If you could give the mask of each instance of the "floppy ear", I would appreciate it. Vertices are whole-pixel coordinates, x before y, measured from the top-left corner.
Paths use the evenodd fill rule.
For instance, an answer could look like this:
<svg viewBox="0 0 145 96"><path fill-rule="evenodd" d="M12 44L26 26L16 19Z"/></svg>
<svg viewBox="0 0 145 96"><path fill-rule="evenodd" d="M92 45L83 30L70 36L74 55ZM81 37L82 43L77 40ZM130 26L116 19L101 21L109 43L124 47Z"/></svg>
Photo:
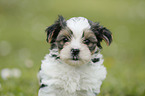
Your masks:
<svg viewBox="0 0 145 96"><path fill-rule="evenodd" d="M93 23L91 20L91 28L95 35L96 35L98 42L97 43L98 47L102 48L101 44L100 43L103 39L109 47L110 43L111 45L112 39L112 34L108 29L104 27L99 25L99 23Z"/></svg>
<svg viewBox="0 0 145 96"><path fill-rule="evenodd" d="M104 27L100 27L100 32L99 30L100 36L98 38L102 39L106 42L108 46L111 44L112 40L112 34L109 30Z"/></svg>
<svg viewBox="0 0 145 96"><path fill-rule="evenodd" d="M56 39L61 29L65 27L66 26L66 22L64 18L62 17L64 16L59 16L58 20L52 25L48 27L45 31L47 32L47 39L46 39L48 43L52 43L55 42Z"/></svg>

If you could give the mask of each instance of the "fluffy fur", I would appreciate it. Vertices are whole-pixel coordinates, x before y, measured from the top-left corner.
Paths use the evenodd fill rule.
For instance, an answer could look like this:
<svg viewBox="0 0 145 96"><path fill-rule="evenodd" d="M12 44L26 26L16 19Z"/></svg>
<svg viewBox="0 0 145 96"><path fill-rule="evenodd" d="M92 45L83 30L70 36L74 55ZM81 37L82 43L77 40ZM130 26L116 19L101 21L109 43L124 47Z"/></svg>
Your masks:
<svg viewBox="0 0 145 96"><path fill-rule="evenodd" d="M61 15L58 20L51 26L46 29L47 35L47 41L52 44L51 45L50 53L46 55L44 60L42 61L41 68L38 75L40 79L40 86L41 84L39 91L38 96L96 96L100 91L100 87L102 83L102 82L106 77L107 72L105 67L102 65L103 61L102 56L100 53L101 46L100 43L103 39L109 46L112 40L111 32L107 29L106 28L101 26L97 23L93 23L93 22L83 17L75 17L70 19L66 21L65 20Z"/></svg>

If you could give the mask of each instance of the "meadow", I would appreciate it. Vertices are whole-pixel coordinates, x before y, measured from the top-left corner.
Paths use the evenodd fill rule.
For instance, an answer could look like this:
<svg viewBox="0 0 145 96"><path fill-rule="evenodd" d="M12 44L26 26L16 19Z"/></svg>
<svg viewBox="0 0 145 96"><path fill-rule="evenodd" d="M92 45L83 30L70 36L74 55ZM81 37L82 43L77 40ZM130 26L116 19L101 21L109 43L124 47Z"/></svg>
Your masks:
<svg viewBox="0 0 145 96"><path fill-rule="evenodd" d="M90 20L98 22L102 25L106 27L112 32L113 36L113 41L110 46L106 46L105 42L102 42L103 49L101 53L103 54L104 58L104 65L107 69L108 73L106 78L101 87L101 93L97 96L145 96L145 1L143 0L0 0L0 96L36 96L39 89L39 86L37 76L40 66L45 54L49 53L49 45L46 41L46 36L45 29L52 24L57 19L58 15L63 15L67 19L80 16L88 18ZM6 71L3 70L6 69Z"/></svg>

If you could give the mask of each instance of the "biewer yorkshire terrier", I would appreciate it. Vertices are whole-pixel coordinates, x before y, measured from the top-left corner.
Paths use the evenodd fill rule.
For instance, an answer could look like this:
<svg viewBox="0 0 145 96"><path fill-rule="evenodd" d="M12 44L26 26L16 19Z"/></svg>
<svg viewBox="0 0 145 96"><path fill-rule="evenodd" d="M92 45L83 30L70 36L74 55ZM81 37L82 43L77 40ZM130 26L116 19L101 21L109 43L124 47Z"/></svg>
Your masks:
<svg viewBox="0 0 145 96"><path fill-rule="evenodd" d="M41 68L38 74L38 75L40 79L40 87L39 91L38 96L96 96L100 91L100 87L102 83L102 82L106 77L107 72L105 67L102 64L104 60L102 58L102 54L101 56L100 51L102 47L100 43L103 39L109 46L112 41L112 35L110 31L98 23L95 23L83 17L74 17L68 20L66 20L61 16L59 16L58 20L52 25L46 29L47 35L47 42L51 44L50 53L46 55L44 60L42 61Z"/></svg>

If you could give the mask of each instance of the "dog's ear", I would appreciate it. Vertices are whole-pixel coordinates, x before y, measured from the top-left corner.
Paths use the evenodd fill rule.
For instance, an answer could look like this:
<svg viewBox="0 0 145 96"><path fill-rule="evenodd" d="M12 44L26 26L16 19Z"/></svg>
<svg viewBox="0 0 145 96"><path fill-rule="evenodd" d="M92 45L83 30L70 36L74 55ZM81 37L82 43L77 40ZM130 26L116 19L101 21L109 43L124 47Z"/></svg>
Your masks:
<svg viewBox="0 0 145 96"><path fill-rule="evenodd" d="M98 38L102 39L106 42L108 46L111 44L112 40L112 33L106 28L101 26L99 29L99 34Z"/></svg>
<svg viewBox="0 0 145 96"><path fill-rule="evenodd" d="M66 26L66 22L64 18L62 17L64 16L58 16L58 20L52 25L48 27L45 31L47 32L47 39L46 39L48 43L52 43L55 42L56 39L61 29L65 27Z"/></svg>
<svg viewBox="0 0 145 96"><path fill-rule="evenodd" d="M97 44L98 47L102 48L102 47L100 43L103 39L107 44L108 46L111 44L112 40L112 34L108 29L104 27L99 25L99 23L95 23L91 21L89 21L89 22L91 26L92 31L93 31L96 36L98 41Z"/></svg>

